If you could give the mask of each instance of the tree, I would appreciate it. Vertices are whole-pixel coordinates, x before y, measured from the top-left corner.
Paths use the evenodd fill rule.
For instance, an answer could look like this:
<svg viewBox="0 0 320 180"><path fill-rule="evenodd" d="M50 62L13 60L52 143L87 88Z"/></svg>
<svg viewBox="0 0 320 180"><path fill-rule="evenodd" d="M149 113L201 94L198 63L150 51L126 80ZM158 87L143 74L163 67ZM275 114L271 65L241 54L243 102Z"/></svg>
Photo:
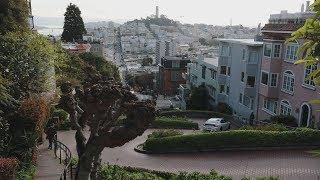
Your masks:
<svg viewBox="0 0 320 180"><path fill-rule="evenodd" d="M153 63L153 59L149 57L147 57L143 59L142 62L142 66L149 66Z"/></svg>
<svg viewBox="0 0 320 180"><path fill-rule="evenodd" d="M200 85L202 86L192 88L192 89L189 102L188 103L189 108L193 110L207 110L208 108L208 91L205 85Z"/></svg>
<svg viewBox="0 0 320 180"><path fill-rule="evenodd" d="M296 61L296 64L305 64L305 66L315 66L319 64L320 62L320 19L319 21L320 13L320 0L315 0L311 7L314 12L316 12L315 16L311 18L307 19L303 27L302 27L292 34L292 36L286 41L288 42L297 40L300 41L304 41L303 45L299 47L298 53L299 57L303 57L301 58L303 59ZM318 68L318 69L311 73L308 78L312 79L315 83L315 84L320 85L320 68ZM318 104L320 104L320 100L312 100L311 103Z"/></svg>
<svg viewBox="0 0 320 180"><path fill-rule="evenodd" d="M199 38L199 43L202 45L207 46L208 44L207 40L204 38Z"/></svg>
<svg viewBox="0 0 320 180"><path fill-rule="evenodd" d="M67 82L62 85L61 88L62 95L58 107L64 110L70 114L70 119L73 126L76 130L76 141L79 160L77 174L77 179L82 180L93 179L97 179L97 171L101 164L101 159L100 157L103 150L106 147L112 148L121 146L135 138L143 134L155 117L154 111L155 113L154 103L150 102L138 102L137 97L119 83L111 79L97 75L94 79L89 80L83 85L84 91L78 89L76 95L72 95L73 88L71 84ZM85 126L89 126L90 130L90 136L87 141L82 130ZM126 119L121 121L124 123L119 124L118 120L121 115L125 115ZM76 99L81 102L83 111L78 107Z"/></svg>
<svg viewBox="0 0 320 180"><path fill-rule="evenodd" d="M25 0L1 0L0 3L0 34L4 34L8 32L16 31L20 31L26 29L28 29L28 15L29 11L27 1Z"/></svg>
<svg viewBox="0 0 320 180"><path fill-rule="evenodd" d="M70 3L66 10L65 17L64 25L64 29L62 35L62 39L65 41L69 42L78 41L82 41L83 37L83 33L84 35L86 32L86 31L83 20L81 16L81 12L79 8L75 5L71 3Z"/></svg>
<svg viewBox="0 0 320 180"><path fill-rule="evenodd" d="M108 61L104 58L93 53L89 52L90 53L84 53L79 55L80 58L84 60L84 62L85 62L92 66L103 76L112 77L116 79L114 80L120 80L120 75L117 66Z"/></svg>

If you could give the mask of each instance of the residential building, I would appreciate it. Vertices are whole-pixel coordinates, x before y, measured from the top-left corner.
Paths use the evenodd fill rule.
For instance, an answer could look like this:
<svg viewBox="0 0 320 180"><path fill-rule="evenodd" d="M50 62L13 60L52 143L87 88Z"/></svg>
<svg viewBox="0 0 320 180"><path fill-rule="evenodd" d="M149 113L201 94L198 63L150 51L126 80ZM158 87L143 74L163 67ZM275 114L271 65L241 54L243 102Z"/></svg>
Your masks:
<svg viewBox="0 0 320 180"><path fill-rule="evenodd" d="M104 56L105 48L104 44L99 42L93 42L91 43L90 44L90 52L91 52L99 56L103 56L102 57Z"/></svg>
<svg viewBox="0 0 320 180"><path fill-rule="evenodd" d="M87 52L90 52L91 45L90 44L78 43L61 43L62 47L71 53L75 54L79 54Z"/></svg>
<svg viewBox="0 0 320 180"><path fill-rule="evenodd" d="M200 56L193 62L188 64L187 69L187 85L182 87L185 87L189 89L189 93L193 86L194 87L198 87L202 85L204 85L207 87L209 96L210 96L209 101L209 105L212 109L217 103L217 96L219 88L218 77L218 58L206 58L202 56ZM181 89L182 88L181 86L180 91L181 92L186 92ZM181 95L184 100L186 95L183 96ZM182 101L186 103L187 100Z"/></svg>
<svg viewBox="0 0 320 180"><path fill-rule="evenodd" d="M217 101L219 102L228 104L233 110L235 116L236 116L243 120L249 120L252 115L257 116L258 92L258 87L260 76L260 70L262 51L263 43L252 39L219 39L219 45L218 80L219 86L217 94Z"/></svg>
<svg viewBox="0 0 320 180"><path fill-rule="evenodd" d="M306 19L314 15L316 13L310 11L308 2L305 10L303 5L300 12L296 13L288 13L287 11L283 11L279 14L273 14L270 16L269 23L262 28L264 48L261 66L261 77L259 81L259 104L258 119L261 120L269 119L271 116L283 114L284 115L291 115L295 117L299 126L306 126L310 127L319 123L319 112L315 111L320 107L309 103L310 100L315 99L319 99L319 87L315 85L314 81L308 78L308 75L317 69L317 66L306 66L305 64L295 65L295 61L299 59L297 52L298 48L306 41L300 40L286 43L287 38L291 36L291 34L299 28L302 27Z"/></svg>
<svg viewBox="0 0 320 180"><path fill-rule="evenodd" d="M159 66L159 93L162 94L177 94L180 84L186 84L186 78L184 78L184 76L187 72L187 64L191 62L189 58L185 56L166 56L161 59L161 63Z"/></svg>
<svg viewBox="0 0 320 180"><path fill-rule="evenodd" d="M176 56L177 54L176 49L176 45L174 41L172 40L164 40L160 38L158 38L156 44L156 63L158 64L160 63L162 58L166 56Z"/></svg>

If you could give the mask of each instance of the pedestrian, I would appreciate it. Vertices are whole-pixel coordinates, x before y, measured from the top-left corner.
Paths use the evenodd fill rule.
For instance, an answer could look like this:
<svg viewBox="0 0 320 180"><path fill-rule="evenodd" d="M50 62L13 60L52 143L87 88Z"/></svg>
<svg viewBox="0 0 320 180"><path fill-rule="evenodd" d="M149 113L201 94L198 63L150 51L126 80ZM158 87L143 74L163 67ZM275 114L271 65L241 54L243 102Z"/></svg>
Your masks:
<svg viewBox="0 0 320 180"><path fill-rule="evenodd" d="M56 124L54 119L56 119L54 118L52 119L48 122L48 123L46 127L46 135L47 135L46 139L48 139L49 143L48 149L50 149L50 151L53 147L53 145L54 139L57 133Z"/></svg>

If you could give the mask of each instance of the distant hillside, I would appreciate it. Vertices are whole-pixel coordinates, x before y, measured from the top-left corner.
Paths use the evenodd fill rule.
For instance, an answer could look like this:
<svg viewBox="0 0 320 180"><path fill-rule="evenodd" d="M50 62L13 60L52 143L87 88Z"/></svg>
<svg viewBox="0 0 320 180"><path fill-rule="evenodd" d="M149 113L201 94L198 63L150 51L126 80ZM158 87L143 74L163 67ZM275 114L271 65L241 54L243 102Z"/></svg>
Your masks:
<svg viewBox="0 0 320 180"><path fill-rule="evenodd" d="M85 27L87 28L96 29L94 28L108 27L112 27L116 28L120 26L121 25L112 21L99 21L97 22L89 22L85 23Z"/></svg>
<svg viewBox="0 0 320 180"><path fill-rule="evenodd" d="M175 20L170 19L163 15L161 15L160 18L152 17L147 17L146 19L142 19L138 20L138 19L131 21L126 22L129 23L141 22L145 24L147 28L150 28L151 23L152 24L160 26L173 26L177 27L179 23L178 21L173 21Z"/></svg>

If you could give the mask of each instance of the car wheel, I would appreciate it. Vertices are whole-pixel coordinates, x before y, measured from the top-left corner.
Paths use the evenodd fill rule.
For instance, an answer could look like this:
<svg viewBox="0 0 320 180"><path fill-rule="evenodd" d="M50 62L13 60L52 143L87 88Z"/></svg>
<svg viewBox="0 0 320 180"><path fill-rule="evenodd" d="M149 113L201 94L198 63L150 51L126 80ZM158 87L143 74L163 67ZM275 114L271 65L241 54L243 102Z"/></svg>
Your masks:
<svg viewBox="0 0 320 180"><path fill-rule="evenodd" d="M229 123L228 128L229 131L231 129L231 125Z"/></svg>
<svg viewBox="0 0 320 180"><path fill-rule="evenodd" d="M221 126L220 131L223 131L223 128Z"/></svg>

